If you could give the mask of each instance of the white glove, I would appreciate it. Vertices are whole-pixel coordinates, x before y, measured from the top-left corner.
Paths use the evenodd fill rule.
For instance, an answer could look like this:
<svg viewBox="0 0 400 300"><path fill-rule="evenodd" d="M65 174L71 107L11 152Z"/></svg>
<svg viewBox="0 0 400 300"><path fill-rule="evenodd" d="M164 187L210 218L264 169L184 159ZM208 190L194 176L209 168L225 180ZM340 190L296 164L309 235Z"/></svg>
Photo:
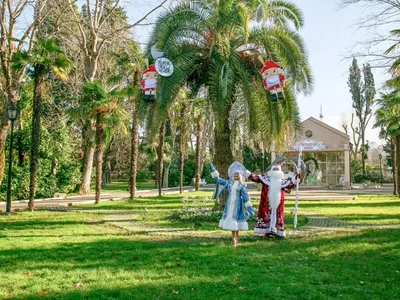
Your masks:
<svg viewBox="0 0 400 300"><path fill-rule="evenodd" d="M211 173L212 178L216 178L219 177L220 174L219 173L216 169L215 171Z"/></svg>

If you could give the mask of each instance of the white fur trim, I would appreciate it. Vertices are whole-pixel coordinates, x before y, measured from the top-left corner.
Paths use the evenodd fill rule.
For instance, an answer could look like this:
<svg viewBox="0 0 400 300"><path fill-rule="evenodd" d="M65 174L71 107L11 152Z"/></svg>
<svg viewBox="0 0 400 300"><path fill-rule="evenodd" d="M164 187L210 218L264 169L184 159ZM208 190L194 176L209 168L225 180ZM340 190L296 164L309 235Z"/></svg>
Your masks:
<svg viewBox="0 0 400 300"><path fill-rule="evenodd" d="M246 179L247 178L251 175L251 172L248 170L246 170L245 175Z"/></svg>
<svg viewBox="0 0 400 300"><path fill-rule="evenodd" d="M221 219L219 223L219 227L225 230L237 231L242 230L248 230L248 223L246 222L238 222L232 219Z"/></svg>
<svg viewBox="0 0 400 300"><path fill-rule="evenodd" d="M254 228L254 234L265 234L270 232L270 228Z"/></svg>
<svg viewBox="0 0 400 300"><path fill-rule="evenodd" d="M277 230L276 235L281 237L285 237L286 236L285 231Z"/></svg>
<svg viewBox="0 0 400 300"><path fill-rule="evenodd" d="M267 185L269 185L269 179L268 179L262 175L258 175L258 177L262 182L263 183Z"/></svg>
<svg viewBox="0 0 400 300"><path fill-rule="evenodd" d="M252 207L252 205L250 201L246 202L244 205L246 208L251 207Z"/></svg>
<svg viewBox="0 0 400 300"><path fill-rule="evenodd" d="M211 173L212 178L220 177L219 176L220 174L219 173L216 169L215 171Z"/></svg>
<svg viewBox="0 0 400 300"><path fill-rule="evenodd" d="M254 228L254 234L260 234L265 235L263 234L271 233L271 229L269 228ZM275 234L278 236L283 237L285 237L286 236L285 231L278 230L277 229Z"/></svg>

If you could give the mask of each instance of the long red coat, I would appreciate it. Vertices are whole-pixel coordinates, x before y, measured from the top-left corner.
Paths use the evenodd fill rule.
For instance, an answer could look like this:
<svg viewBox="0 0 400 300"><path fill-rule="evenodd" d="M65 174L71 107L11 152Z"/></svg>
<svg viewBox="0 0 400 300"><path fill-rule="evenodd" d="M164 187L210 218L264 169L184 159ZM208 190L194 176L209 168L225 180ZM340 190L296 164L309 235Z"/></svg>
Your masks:
<svg viewBox="0 0 400 300"><path fill-rule="evenodd" d="M271 210L269 206L268 195L269 188L268 183L268 178L261 175L250 174L248 178L252 181L257 183L261 183L262 187L261 196L259 204L257 217L257 221L254 228L254 233L259 234L267 234L271 233L270 222ZM291 180L282 180L281 196L281 200L279 205L277 209L277 215L276 222L275 226L277 230L277 235L283 237L285 236L284 225L284 204L285 196L284 189L293 189L296 185L296 178Z"/></svg>

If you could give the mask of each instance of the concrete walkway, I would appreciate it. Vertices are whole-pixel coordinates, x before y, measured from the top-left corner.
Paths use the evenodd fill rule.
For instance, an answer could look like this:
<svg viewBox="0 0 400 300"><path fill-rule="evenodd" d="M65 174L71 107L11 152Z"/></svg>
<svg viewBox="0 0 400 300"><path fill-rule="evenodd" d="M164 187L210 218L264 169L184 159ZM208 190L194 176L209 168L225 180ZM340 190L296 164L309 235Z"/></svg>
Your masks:
<svg viewBox="0 0 400 300"><path fill-rule="evenodd" d="M383 187L377 188L372 187L364 188L361 187L349 190L331 190L319 188L314 188L305 186L301 186L299 192L299 200L307 200L323 201L332 200L350 200L355 199L356 194L390 194L394 191L392 185L384 185ZM57 198L39 199L35 200L35 208L46 207L52 207L59 206L64 207L85 204L93 204L95 197L94 193L89 195L79 196L70 196L62 198ZM129 192L113 192L107 191L101 194L101 201L118 200L130 197ZM248 186L250 197L256 202L259 198L261 192L257 190L257 185L250 182ZM21 201L12 201L12 211L27 210L28 200L23 200ZM136 193L137 197L154 196L158 196L158 192L157 188L152 190L138 190ZM164 195L169 194L174 194L179 193L179 188L165 188L161 190ZM285 199L290 201L295 199L295 192L293 189L290 194L286 194ZM214 188L213 184L200 188L204 191L210 191L210 196ZM0 201L0 212L5 212L5 201ZM194 191L194 187L190 186L184 187L184 192Z"/></svg>
<svg viewBox="0 0 400 300"><path fill-rule="evenodd" d="M94 193L89 195L77 196L70 196L62 198L35 199L35 208L46 207L58 207L56 206L64 207L76 205L87 204L94 204L95 198ZM118 200L131 197L130 196L129 192L110 192L106 191L108 192L101 193L101 201ZM19 201L12 201L12 211L19 211L26 210L28 206L28 200L23 200ZM140 190L136 191L136 197L154 196L158 196L158 189L154 189L152 190ZM163 195L179 193L179 188L165 188L161 190ZM6 204L3 200L0 204L0 212L5 212ZM184 192L194 191L194 188L192 186L184 187Z"/></svg>

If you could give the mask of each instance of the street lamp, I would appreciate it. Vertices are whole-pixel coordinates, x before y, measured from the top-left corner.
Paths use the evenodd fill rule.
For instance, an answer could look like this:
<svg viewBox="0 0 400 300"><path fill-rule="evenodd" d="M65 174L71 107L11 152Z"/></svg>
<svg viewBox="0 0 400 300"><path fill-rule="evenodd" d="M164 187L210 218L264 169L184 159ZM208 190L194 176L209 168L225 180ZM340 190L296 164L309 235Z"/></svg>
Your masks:
<svg viewBox="0 0 400 300"><path fill-rule="evenodd" d="M383 184L382 169L382 156L381 152L378 156L380 161L380 175L381 187Z"/></svg>
<svg viewBox="0 0 400 300"><path fill-rule="evenodd" d="M16 120L17 116L17 108L15 105L11 105L7 107L8 118L11 122L11 133L10 138L9 159L8 180L7 196L6 201L6 212L7 214L11 213L11 182L12 162L12 155L13 139L13 135L14 121Z"/></svg>
<svg viewBox="0 0 400 300"><path fill-rule="evenodd" d="M350 173L349 171L350 179L350 188L352 188L352 171L351 160L351 156L353 153L353 145L350 141L349 144L349 169Z"/></svg>

